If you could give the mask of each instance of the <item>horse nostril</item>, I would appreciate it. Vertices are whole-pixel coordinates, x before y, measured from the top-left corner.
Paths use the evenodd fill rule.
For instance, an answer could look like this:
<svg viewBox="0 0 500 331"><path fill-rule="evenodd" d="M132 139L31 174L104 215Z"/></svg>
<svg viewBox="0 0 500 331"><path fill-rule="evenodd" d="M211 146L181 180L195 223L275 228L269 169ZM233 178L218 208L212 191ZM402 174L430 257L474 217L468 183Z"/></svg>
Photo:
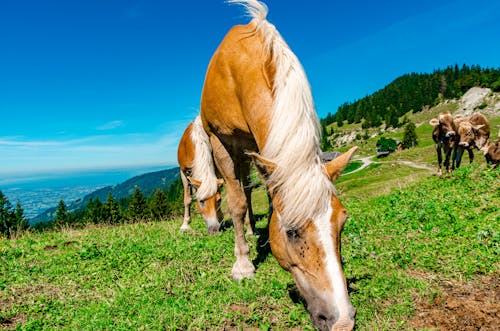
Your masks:
<svg viewBox="0 0 500 331"><path fill-rule="evenodd" d="M325 323L328 319L325 315L321 314L318 315L318 320L323 321L325 321Z"/></svg>

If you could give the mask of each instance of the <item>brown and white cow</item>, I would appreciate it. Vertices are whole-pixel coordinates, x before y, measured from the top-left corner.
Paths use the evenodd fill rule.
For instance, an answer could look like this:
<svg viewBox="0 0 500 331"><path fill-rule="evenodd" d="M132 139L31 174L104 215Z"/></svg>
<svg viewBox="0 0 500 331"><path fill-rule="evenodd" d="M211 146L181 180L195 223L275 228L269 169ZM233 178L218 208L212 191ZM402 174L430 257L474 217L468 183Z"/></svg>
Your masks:
<svg viewBox="0 0 500 331"><path fill-rule="evenodd" d="M486 153L489 143L490 129L488 119L482 114L478 112L472 115L472 116L460 119L455 121L455 125L458 136L457 135L458 144L454 158L454 162L457 168L460 166L462 154L464 150L468 150L470 158L472 155L471 164L473 159L473 155L472 148L476 148Z"/></svg>
<svg viewBox="0 0 500 331"><path fill-rule="evenodd" d="M438 117L430 120L429 124L434 126L432 137L435 143L436 150L438 161L438 167L437 174L440 175L443 173L441 168L443 161L443 152L445 158L444 165L446 169L446 173L450 171L450 159L454 145L456 133L455 128L453 115L449 112L441 112Z"/></svg>
<svg viewBox="0 0 500 331"><path fill-rule="evenodd" d="M499 129L499 134L497 139L495 143L490 143L486 150L485 157L488 163L491 163L493 168L497 167L500 162L500 131Z"/></svg>
<svg viewBox="0 0 500 331"><path fill-rule="evenodd" d="M460 138L459 145L465 148L469 147L475 147L479 150L482 150L487 144L489 138L490 132L489 122L485 116L478 112L465 120L458 123L457 131Z"/></svg>

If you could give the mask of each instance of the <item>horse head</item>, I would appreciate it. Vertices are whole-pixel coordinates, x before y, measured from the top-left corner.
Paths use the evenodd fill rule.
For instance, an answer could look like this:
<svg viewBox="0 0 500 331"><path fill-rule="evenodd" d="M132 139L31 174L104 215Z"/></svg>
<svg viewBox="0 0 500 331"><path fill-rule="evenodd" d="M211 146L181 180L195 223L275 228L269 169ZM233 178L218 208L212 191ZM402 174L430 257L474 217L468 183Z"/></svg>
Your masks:
<svg viewBox="0 0 500 331"><path fill-rule="evenodd" d="M347 219L347 211L334 193L330 198L331 202L329 208L318 219L309 219L299 227L287 227L285 221L281 219L280 209L282 209L279 194L271 191L274 209L269 225L270 243L273 254L284 269L291 272L299 292L304 299L312 320L320 330L353 330L355 310L350 303L348 296L346 282L341 263L341 232L344 224ZM357 147L355 147L328 163L324 167L325 173L333 182L343 171ZM254 153L254 159L265 176L272 172L275 166L269 161Z"/></svg>
<svg viewBox="0 0 500 331"><path fill-rule="evenodd" d="M207 230L210 233L218 232L220 225L219 221L222 219L222 214L220 211L220 207L221 195L218 189L215 194L204 199L196 199L197 209L204 219L206 224ZM201 182L193 178L188 176L187 178L191 185L197 189L201 186ZM223 183L223 179L217 179L217 184L219 188Z"/></svg>

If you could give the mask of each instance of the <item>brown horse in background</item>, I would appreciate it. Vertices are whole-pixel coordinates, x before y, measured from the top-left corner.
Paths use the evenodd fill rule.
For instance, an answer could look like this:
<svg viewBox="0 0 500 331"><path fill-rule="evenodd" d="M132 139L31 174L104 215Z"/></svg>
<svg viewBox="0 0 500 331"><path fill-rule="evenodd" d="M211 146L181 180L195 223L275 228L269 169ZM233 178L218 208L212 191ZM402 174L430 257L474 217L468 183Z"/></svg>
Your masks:
<svg viewBox="0 0 500 331"><path fill-rule="evenodd" d="M265 179L272 198L273 210L269 226L270 243L272 252L282 267L292 273L299 292L305 300L313 322L321 330L351 330L354 325L354 309L350 303L340 257L340 236L343 225L347 218L347 212L337 197L332 181L338 177L349 161L356 147L325 165L321 163L320 137L321 132L308 81L300 63L273 25L266 20L267 8L261 2L254 0L230 0L244 6L252 18L250 24L235 26L229 31L211 59L206 75L201 104L201 115L204 127L210 138L215 163L226 183L228 207L234 223L236 260L232 269L232 277L237 280L254 276L255 268L249 258L249 247L244 235L243 219L247 210L247 201L245 197L244 182L248 176L252 157Z"/></svg>
<svg viewBox="0 0 500 331"><path fill-rule="evenodd" d="M180 166L180 175L184 190L184 218L183 223L180 229L183 231L190 230L189 224L191 220L190 209L193 193L193 188L196 188L197 207L199 212L205 220L208 233L218 231L220 226L219 223L223 216L220 210L220 195L218 188L224 180L216 178L211 146L209 142L209 139L202 126L201 120L198 115L195 120L188 125L179 143L178 150L178 162Z"/></svg>

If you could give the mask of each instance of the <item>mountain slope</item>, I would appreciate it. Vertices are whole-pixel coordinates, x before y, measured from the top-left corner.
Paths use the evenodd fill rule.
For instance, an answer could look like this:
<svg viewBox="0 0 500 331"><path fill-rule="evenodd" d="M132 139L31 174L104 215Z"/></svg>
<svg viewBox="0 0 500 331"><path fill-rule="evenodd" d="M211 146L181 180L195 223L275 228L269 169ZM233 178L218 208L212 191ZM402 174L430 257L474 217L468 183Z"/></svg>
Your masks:
<svg viewBox="0 0 500 331"><path fill-rule="evenodd" d="M472 87L488 87L497 92L500 92L500 69L491 69L465 65L460 68L456 65L442 70L436 70L432 73L413 73L404 75L397 78L392 82L378 91L354 102L347 102L339 107L335 115L329 114L322 122L326 125L336 122L340 124L345 121L350 124L363 122L365 127L377 127L384 121L388 127L397 125L398 118L409 112L419 112L427 106L437 105L441 100L459 98Z"/></svg>
<svg viewBox="0 0 500 331"><path fill-rule="evenodd" d="M112 186L108 186L95 191L82 198L68 204L68 210L73 211L83 209L91 199L98 199L102 202L104 202L110 193L117 200L128 197L133 193L136 186L143 192L145 196L150 196L159 188L165 190L169 188L170 184L174 182L179 176L179 167L147 173L129 179L122 183ZM32 224L49 221L53 218L56 210L56 206L47 210L33 219Z"/></svg>

